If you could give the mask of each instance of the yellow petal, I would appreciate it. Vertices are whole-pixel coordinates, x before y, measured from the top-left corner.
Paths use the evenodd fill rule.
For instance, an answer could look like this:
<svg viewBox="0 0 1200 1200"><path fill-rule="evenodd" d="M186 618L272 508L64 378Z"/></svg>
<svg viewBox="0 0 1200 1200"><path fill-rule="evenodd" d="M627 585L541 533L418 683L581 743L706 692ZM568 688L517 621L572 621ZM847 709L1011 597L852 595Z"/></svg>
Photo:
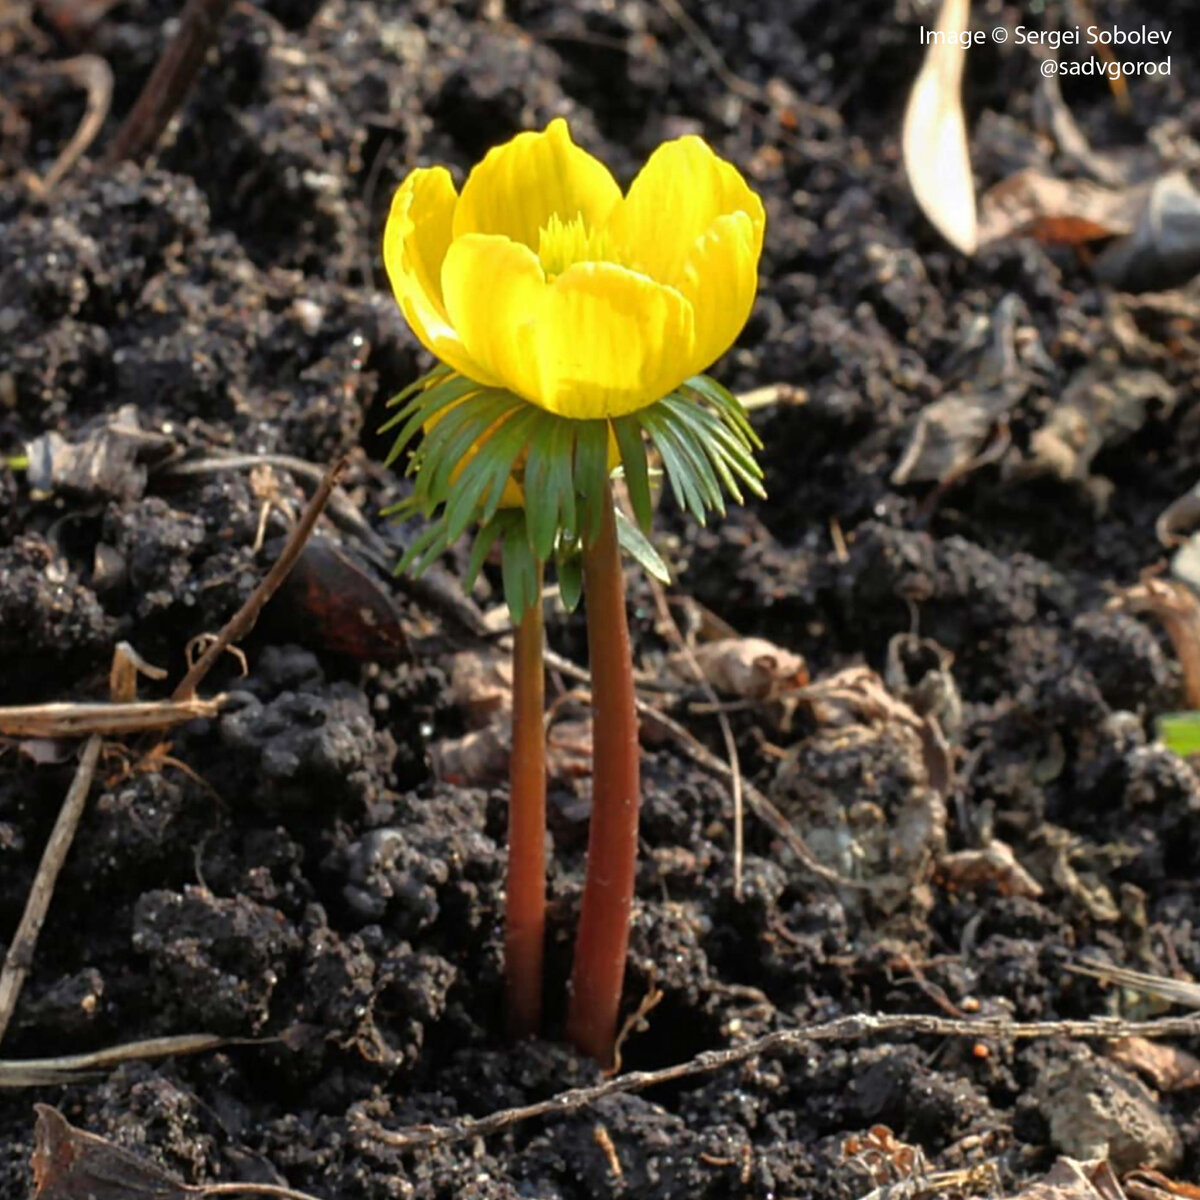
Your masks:
<svg viewBox="0 0 1200 1200"><path fill-rule="evenodd" d="M694 242L681 271L679 290L692 305L695 313L695 346L690 375L705 370L730 348L748 319L756 293L758 256L761 235L757 235L750 217L741 211L721 216Z"/></svg>
<svg viewBox="0 0 1200 1200"><path fill-rule="evenodd" d="M538 377L537 394L527 396L548 410L573 418L590 419L623 415L653 403L688 377L694 353L693 315L691 306L679 292L612 263L580 263L569 268L549 286L533 329L534 361Z"/></svg>
<svg viewBox="0 0 1200 1200"><path fill-rule="evenodd" d="M658 146L633 182L625 199L612 212L607 227L621 254L621 261L662 283L677 287L694 244L722 214L746 213L754 233L753 244L755 261L760 253L765 219L761 202L732 165L719 158L702 139L690 135ZM706 303L720 303L720 297L709 295Z"/></svg>
<svg viewBox="0 0 1200 1200"><path fill-rule="evenodd" d="M532 399L538 386L534 324L548 288L538 257L526 246L502 236L475 233L457 238L451 245L442 267L442 281L448 317L471 357L506 388Z"/></svg>
<svg viewBox="0 0 1200 1200"><path fill-rule="evenodd" d="M607 167L572 142L566 121L557 117L541 132L523 132L508 142L491 150L469 175L453 217L453 238L472 232L503 235L537 251L540 231L554 214L567 224L581 216L586 227L602 225L622 196Z"/></svg>
<svg viewBox="0 0 1200 1200"><path fill-rule="evenodd" d="M451 226L458 198L448 171L441 167L413 170L395 193L385 228L383 250L385 267L400 309L417 338L436 357L469 378L490 386L497 383L468 355L447 316L440 281L442 265L451 241Z"/></svg>

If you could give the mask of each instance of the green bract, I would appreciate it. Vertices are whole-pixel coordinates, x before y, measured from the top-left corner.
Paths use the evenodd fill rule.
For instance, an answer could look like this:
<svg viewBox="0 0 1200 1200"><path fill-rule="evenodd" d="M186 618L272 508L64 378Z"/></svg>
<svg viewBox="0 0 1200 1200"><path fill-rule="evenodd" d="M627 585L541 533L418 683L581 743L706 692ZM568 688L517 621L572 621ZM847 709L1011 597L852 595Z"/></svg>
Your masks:
<svg viewBox="0 0 1200 1200"><path fill-rule="evenodd" d="M440 365L392 400L397 410L380 432L399 428L387 461L392 464L424 429L425 437L410 458L407 472L413 479L413 495L387 512L399 516L421 514L430 521L396 567L420 574L475 522L479 524L465 582L469 589L490 550L500 543L505 597L515 620L536 596L536 563L556 560L563 602L570 608L579 600L578 550L598 536L610 472L622 472L636 522L618 521L622 546L651 573L666 580L666 568L648 540L653 510L647 442L658 452L666 481L680 507L704 524L710 510L725 515L725 494L742 503L742 488L762 497L762 473L753 452L762 445L738 400L712 378L698 374L661 399L627 415L603 419L568 418L536 406L506 390L481 386ZM523 507L502 506L514 483L521 490Z"/></svg>

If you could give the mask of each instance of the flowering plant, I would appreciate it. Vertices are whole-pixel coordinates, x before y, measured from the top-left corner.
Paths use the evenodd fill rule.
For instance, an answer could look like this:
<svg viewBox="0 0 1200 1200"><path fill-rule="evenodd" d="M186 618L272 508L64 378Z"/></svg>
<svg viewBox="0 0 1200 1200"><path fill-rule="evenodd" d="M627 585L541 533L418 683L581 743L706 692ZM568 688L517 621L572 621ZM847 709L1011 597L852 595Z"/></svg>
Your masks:
<svg viewBox="0 0 1200 1200"><path fill-rule="evenodd" d="M467 586L499 543L505 596L516 623L514 725L506 943L510 1022L516 1032L532 1032L540 1018L545 773L542 736L541 593L543 564L553 559L568 608L587 593L594 724L593 816L568 1026L576 1045L606 1061L611 1053L624 969L636 850L638 779L637 727L619 545L657 573L663 569L647 539L652 513L648 446L656 452L676 502L703 523L711 510L724 514L724 492L741 502L743 488L762 495L756 436L736 398L701 372L732 345L753 306L765 221L762 204L737 171L695 136L661 144L623 195L606 166L573 143L563 119L490 150L458 194L445 167L413 170L395 194L384 236L384 262L398 302L410 327L440 364L396 398L394 460L425 433L409 464L414 490L400 511L421 513L431 522L399 565L421 571L472 526L479 525L467 571ZM636 525L615 507L610 480L621 470Z"/></svg>

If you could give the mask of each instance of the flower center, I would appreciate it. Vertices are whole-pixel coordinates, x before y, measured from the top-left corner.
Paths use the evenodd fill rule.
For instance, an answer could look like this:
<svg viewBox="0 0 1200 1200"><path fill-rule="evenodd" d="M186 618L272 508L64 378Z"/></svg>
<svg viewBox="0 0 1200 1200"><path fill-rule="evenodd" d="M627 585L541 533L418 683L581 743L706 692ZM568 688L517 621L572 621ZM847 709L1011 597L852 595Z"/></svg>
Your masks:
<svg viewBox="0 0 1200 1200"><path fill-rule="evenodd" d="M546 225L539 230L538 256L549 283L569 267L579 262L617 262L617 257L612 240L607 231L600 228L588 228L581 213L566 222L557 214L552 214Z"/></svg>

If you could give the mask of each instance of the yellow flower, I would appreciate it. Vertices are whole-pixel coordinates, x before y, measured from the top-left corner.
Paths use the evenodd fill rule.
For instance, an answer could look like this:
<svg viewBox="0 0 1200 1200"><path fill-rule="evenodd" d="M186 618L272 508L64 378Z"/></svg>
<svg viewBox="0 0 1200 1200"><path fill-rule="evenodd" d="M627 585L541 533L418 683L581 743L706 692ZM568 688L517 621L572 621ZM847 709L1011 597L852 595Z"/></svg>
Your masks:
<svg viewBox="0 0 1200 1200"><path fill-rule="evenodd" d="M653 153L624 196L605 166L572 142L565 120L555 119L543 132L525 132L493 150L472 170L459 196L445 167L413 170L394 196L384 236L384 261L399 305L417 337L442 363L483 386L504 388L558 415L579 419L617 417L650 405L713 363L730 347L748 318L754 298L765 220L762 204L734 167L716 156L702 139L690 135L662 145Z"/></svg>

